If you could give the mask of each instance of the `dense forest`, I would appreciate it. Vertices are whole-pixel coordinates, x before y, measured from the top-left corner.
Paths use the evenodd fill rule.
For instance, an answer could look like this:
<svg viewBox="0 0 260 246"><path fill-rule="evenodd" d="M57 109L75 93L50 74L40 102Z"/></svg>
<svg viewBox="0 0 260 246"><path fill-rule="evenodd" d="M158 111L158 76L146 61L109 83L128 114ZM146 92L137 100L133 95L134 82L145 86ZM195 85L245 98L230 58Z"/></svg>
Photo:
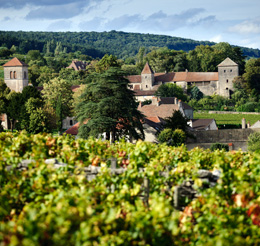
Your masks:
<svg viewBox="0 0 260 246"><path fill-rule="evenodd" d="M28 32L20 31L16 32L12 31L0 31L0 46L9 48L13 45L17 47L19 53L25 54L30 50L38 50L45 54L55 52L58 42L61 49L61 47L67 51L65 52L75 52L77 51L94 58L102 58L104 54L111 54L116 56L121 59L125 59L136 55L141 47L145 47L149 53L154 47L166 47L169 49L187 51L194 50L196 46L203 45L207 45L211 46L216 44L208 41L198 41L176 37L161 35L130 33L114 31L106 32ZM243 53L247 57L260 57L260 50L242 47L240 47Z"/></svg>

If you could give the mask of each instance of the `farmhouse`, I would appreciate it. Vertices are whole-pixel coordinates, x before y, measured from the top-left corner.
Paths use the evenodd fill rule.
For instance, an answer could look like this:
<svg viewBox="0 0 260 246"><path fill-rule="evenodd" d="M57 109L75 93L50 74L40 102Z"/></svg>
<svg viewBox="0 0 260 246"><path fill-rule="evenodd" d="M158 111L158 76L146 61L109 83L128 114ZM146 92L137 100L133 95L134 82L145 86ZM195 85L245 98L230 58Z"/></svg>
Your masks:
<svg viewBox="0 0 260 246"><path fill-rule="evenodd" d="M169 83L173 83L181 87L185 90L187 90L188 86L193 85L197 86L203 94L207 95L211 95L215 94L223 96L229 98L233 90L233 84L232 82L235 77L239 75L239 69L237 64L229 58L227 58L218 65L218 72L190 72L187 70L183 72L159 73L154 73L154 72L148 63L146 63L142 72L141 75L134 75L128 76L130 83L129 88L135 91L135 94L139 102L150 99L154 96L156 91L161 84Z"/></svg>

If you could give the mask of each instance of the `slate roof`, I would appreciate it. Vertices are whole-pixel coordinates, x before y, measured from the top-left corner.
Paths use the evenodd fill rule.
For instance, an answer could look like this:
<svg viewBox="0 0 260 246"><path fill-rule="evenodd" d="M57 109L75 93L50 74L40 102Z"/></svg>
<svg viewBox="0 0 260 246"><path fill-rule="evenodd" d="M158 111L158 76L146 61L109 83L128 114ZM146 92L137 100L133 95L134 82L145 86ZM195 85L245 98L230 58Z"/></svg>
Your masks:
<svg viewBox="0 0 260 246"><path fill-rule="evenodd" d="M146 90L148 91L142 90L134 90L135 96L151 96L155 95L156 91L157 90Z"/></svg>
<svg viewBox="0 0 260 246"><path fill-rule="evenodd" d="M21 62L18 58L14 57L14 58L3 65L3 67L18 67L27 66L28 68L28 65L22 61Z"/></svg>

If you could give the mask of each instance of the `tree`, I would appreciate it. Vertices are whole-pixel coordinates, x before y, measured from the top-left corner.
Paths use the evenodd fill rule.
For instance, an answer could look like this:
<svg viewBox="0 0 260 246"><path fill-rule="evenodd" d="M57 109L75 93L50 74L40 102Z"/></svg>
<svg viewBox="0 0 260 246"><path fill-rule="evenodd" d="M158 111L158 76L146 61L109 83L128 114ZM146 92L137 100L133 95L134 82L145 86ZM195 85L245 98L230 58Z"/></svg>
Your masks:
<svg viewBox="0 0 260 246"><path fill-rule="evenodd" d="M99 134L106 133L111 134L111 141L113 142L121 137L132 137L136 139L140 138L143 139L144 135L141 121L143 117L141 113L137 109L137 104L134 98L133 91L128 89L128 81L125 77L125 73L119 68L112 67L100 74L95 73L90 84L87 84L85 90L82 94L79 103L76 107L77 114L77 118L80 122L79 135L84 138L91 136L98 137Z"/></svg>
<svg viewBox="0 0 260 246"><path fill-rule="evenodd" d="M165 84L160 85L160 86L156 92L155 95L161 97L176 97L181 100L183 101L187 101L187 97L184 93L183 89L175 84L169 83Z"/></svg>
<svg viewBox="0 0 260 246"><path fill-rule="evenodd" d="M194 85L190 91L191 99L194 99L198 101L199 100L203 98L203 94L196 85L195 87Z"/></svg>
<svg viewBox="0 0 260 246"><path fill-rule="evenodd" d="M251 133L248 138L248 150L251 151L255 151L260 150L260 133L258 132L253 132L255 133Z"/></svg>
<svg viewBox="0 0 260 246"><path fill-rule="evenodd" d="M172 130L179 129L183 130L185 133L187 130L187 123L189 120L185 117L182 114L179 110L175 110L172 115L172 116L165 119L165 123L164 127L172 129Z"/></svg>
<svg viewBox="0 0 260 246"><path fill-rule="evenodd" d="M21 93L16 92L12 91L8 96L8 103L6 108L6 112L8 119L10 122L11 127L11 131L13 131L15 129L15 125L18 120L20 119L21 112L21 108L22 102L21 104L22 99L21 97Z"/></svg>
<svg viewBox="0 0 260 246"><path fill-rule="evenodd" d="M45 100L45 103L53 107L54 111L56 111L56 116L59 121L61 121L67 117L65 116L69 116L71 115L72 103L72 92L70 83L67 81L59 78L55 78L48 83L44 83L42 93Z"/></svg>
<svg viewBox="0 0 260 246"><path fill-rule="evenodd" d="M186 136L186 135L184 131L180 129L176 129L174 130L167 128L160 132L160 133L158 137L159 142L162 143L168 143L166 144L170 146L174 146L176 147L181 146L184 142L185 144Z"/></svg>
<svg viewBox="0 0 260 246"><path fill-rule="evenodd" d="M29 132L35 134L42 132L48 132L49 130L48 124L48 120L46 115L42 107L43 105L42 100L38 98L36 98L30 97L25 104L25 106L29 119L28 125L26 129Z"/></svg>
<svg viewBox="0 0 260 246"><path fill-rule="evenodd" d="M117 57L114 57L116 56L105 54L107 55L104 55L102 59L99 61L98 62L95 67L97 73L98 72L102 72L110 68L111 67L120 67L120 65L117 59Z"/></svg>
<svg viewBox="0 0 260 246"><path fill-rule="evenodd" d="M246 64L245 69L245 73L243 74L243 78L246 82L247 83L247 87L251 90L255 89L258 93L259 95L260 91L260 82L259 84L260 78L260 58L256 59L250 59Z"/></svg>

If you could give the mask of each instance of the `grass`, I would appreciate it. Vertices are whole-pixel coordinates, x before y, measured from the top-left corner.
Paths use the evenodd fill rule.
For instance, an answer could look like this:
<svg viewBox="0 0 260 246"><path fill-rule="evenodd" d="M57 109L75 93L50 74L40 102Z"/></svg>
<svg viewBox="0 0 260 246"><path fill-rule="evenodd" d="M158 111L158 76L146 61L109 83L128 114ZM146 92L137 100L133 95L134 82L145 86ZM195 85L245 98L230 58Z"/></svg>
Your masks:
<svg viewBox="0 0 260 246"><path fill-rule="evenodd" d="M250 125L253 125L256 121L260 120L260 115L246 114L218 114L200 113L194 112L194 119L210 119L214 118L215 119L217 124L219 125L220 123L221 125L228 124L234 124L236 125L241 124L243 118L245 118L247 123L250 122Z"/></svg>

